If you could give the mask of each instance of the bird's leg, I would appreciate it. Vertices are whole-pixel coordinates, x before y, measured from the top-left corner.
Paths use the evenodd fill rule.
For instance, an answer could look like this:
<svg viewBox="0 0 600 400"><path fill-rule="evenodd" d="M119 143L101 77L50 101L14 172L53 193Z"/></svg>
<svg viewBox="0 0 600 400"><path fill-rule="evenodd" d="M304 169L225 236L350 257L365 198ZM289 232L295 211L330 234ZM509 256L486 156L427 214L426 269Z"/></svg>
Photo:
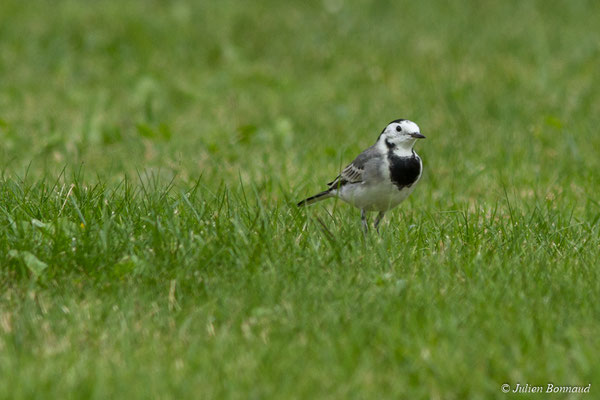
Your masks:
<svg viewBox="0 0 600 400"><path fill-rule="evenodd" d="M361 218L363 229L365 234L367 233L369 228L368 229L367 214L366 212L363 208L361 211Z"/></svg>
<svg viewBox="0 0 600 400"><path fill-rule="evenodd" d="M377 216L374 223L374 226L377 231L378 234L379 232L379 225L384 216L385 212L384 211L380 211Z"/></svg>

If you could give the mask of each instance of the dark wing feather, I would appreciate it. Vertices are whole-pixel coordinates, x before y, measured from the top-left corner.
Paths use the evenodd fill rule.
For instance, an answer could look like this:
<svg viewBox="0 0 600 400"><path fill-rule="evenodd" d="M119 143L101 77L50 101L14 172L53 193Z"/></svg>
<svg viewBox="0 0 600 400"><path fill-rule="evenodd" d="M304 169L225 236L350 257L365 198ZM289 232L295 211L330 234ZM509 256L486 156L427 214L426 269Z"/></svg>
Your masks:
<svg viewBox="0 0 600 400"><path fill-rule="evenodd" d="M364 151L356 157L356 159L344 168L340 174L332 181L327 184L332 189L342 186L348 183L358 183L362 182L364 169L367 161L377 154L376 152L373 146Z"/></svg>

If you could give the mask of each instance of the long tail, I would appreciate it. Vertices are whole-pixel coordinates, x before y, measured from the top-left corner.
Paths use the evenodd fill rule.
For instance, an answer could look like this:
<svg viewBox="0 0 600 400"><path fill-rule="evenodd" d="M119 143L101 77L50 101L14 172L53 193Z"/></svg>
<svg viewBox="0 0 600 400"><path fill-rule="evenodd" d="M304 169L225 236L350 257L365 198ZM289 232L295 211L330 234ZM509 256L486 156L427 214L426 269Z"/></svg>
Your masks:
<svg viewBox="0 0 600 400"><path fill-rule="evenodd" d="M317 202L328 198L333 196L333 194L330 190L326 190L315 195L307 198L299 202L297 205L299 207L310 205Z"/></svg>

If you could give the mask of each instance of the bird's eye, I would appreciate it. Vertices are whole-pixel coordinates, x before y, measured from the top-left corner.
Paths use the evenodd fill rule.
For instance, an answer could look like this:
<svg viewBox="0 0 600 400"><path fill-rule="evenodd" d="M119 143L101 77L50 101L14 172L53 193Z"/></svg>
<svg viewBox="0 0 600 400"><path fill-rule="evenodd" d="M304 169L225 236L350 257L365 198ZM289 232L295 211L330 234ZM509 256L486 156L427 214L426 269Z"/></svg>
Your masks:
<svg viewBox="0 0 600 400"><path fill-rule="evenodd" d="M396 125L396 130L397 132L401 132L402 130L402 128L398 125L397 127Z"/></svg>

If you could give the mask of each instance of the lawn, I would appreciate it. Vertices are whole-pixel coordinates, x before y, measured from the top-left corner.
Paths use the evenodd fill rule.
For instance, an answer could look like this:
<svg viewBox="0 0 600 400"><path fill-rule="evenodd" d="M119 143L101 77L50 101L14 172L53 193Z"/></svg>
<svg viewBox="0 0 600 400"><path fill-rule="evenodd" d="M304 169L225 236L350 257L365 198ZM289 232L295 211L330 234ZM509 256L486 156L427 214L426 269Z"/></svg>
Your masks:
<svg viewBox="0 0 600 400"><path fill-rule="evenodd" d="M468 2L318 1L81 1L0 1L0 398L183 399L187 398L282 399L411 399L596 398L600 396L600 130L600 4L590 1L472 1ZM424 174L411 198L387 215L378 234L361 235L360 211L333 200L298 210L296 201L318 192L396 117L416 121L427 138L416 145L424 164ZM590 394L503 393L501 385L548 386L590 386Z"/></svg>

